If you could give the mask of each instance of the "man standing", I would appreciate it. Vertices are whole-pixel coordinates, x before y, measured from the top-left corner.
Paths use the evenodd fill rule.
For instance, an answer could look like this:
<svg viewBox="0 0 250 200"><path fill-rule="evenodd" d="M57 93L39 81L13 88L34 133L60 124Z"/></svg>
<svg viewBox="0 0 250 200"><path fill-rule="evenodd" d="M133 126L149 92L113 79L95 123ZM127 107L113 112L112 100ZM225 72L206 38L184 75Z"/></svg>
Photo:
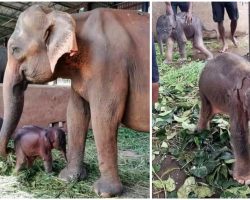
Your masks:
<svg viewBox="0 0 250 200"><path fill-rule="evenodd" d="M225 29L223 24L224 18L224 12L226 8L226 10L231 21L230 27L231 29L231 39L234 45L237 47L237 41L235 37L235 34L237 25L237 21L239 17L237 2L212 2L212 8L213 16L213 20L218 23L218 28L220 36L221 40L222 38L223 48L219 51L222 53L228 50L228 45L225 38Z"/></svg>

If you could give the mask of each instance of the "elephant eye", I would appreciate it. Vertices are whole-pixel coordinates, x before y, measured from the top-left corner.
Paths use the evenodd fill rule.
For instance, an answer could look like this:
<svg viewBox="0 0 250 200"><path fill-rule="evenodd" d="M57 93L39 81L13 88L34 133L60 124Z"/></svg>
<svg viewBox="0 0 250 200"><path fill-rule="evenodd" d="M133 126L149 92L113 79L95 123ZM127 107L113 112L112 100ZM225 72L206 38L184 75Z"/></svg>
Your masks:
<svg viewBox="0 0 250 200"><path fill-rule="evenodd" d="M12 47L12 54L15 55L13 54L18 54L20 52L20 48L18 47Z"/></svg>

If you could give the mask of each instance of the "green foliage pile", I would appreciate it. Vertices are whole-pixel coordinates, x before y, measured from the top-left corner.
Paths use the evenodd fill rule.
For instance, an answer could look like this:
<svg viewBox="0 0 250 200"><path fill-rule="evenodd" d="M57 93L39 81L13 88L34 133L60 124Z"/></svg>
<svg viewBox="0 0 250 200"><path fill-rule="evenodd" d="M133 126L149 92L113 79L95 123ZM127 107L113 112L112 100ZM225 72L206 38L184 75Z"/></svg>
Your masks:
<svg viewBox="0 0 250 200"><path fill-rule="evenodd" d="M57 150L53 150L53 173L49 174L45 173L42 160L37 159L31 169L23 169L17 176L18 183L18 188L23 191L30 193L34 198L95 198L99 197L93 192L93 185L100 175L98 167L97 154L93 135L90 130L88 136L86 143L85 159L88 176L85 180L78 182L73 181L68 183L63 181L58 178L60 171L65 167L66 163L61 153ZM129 197L131 198L136 197L145 198L149 197L149 133L139 133L126 128L119 128L118 141L119 155L118 159L119 171L122 182L125 187L125 191L122 197ZM10 153L7 159L0 158L0 176L8 176L13 175L13 171L15 166L15 162L16 158L14 153ZM125 151L133 152L136 156L124 156L121 152ZM13 148L13 142L10 142L9 148Z"/></svg>
<svg viewBox="0 0 250 200"><path fill-rule="evenodd" d="M250 197L250 188L247 186L243 186L234 181L231 175L234 160L230 144L229 137L230 136L228 118L225 116L216 116L210 124L210 129L199 133L195 131L196 125L198 121L200 104L198 92L198 84L199 74L205 65L205 61L189 61L177 67L172 64L167 65L162 62L164 58L159 53L157 47L157 55L160 77L159 101L155 105L153 109L153 160L156 158L160 160L159 162L153 165L153 176L154 174L153 186L156 191L164 191L166 197L183 198L198 198L211 197L234 198L238 197L243 198ZM186 180L180 188L176 190L174 177L170 177L166 180L162 180L157 174L159 171L161 162L167 155L173 157L178 161L181 170L183 170L187 176ZM166 168L166 171L176 170Z"/></svg>

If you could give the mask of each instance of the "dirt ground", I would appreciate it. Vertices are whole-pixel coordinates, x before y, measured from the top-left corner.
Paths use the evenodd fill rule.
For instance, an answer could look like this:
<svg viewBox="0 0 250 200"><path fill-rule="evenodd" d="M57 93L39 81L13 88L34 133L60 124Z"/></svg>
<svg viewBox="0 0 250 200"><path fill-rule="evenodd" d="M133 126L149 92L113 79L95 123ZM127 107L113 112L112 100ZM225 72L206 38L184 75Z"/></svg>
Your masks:
<svg viewBox="0 0 250 200"><path fill-rule="evenodd" d="M157 174L162 180L167 180L170 176L173 180L174 179L176 186L176 190L177 190L182 186L184 182L187 177L185 173L181 168L176 160L171 157L173 156L167 155L166 155L164 159L161 161L159 173L158 171ZM165 198L165 195L164 190L159 191L159 189L155 190L153 187L153 193L152 197L155 198ZM161 157L158 157L154 159L153 164L160 162Z"/></svg>

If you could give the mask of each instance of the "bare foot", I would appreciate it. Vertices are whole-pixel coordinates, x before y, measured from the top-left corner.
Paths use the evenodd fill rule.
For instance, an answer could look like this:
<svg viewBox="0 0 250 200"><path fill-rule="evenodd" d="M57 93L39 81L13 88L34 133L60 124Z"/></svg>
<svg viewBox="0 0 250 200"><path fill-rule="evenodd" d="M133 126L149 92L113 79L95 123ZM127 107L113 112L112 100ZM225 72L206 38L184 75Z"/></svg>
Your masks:
<svg viewBox="0 0 250 200"><path fill-rule="evenodd" d="M226 44L225 43L222 49L223 50L218 51L221 53L223 53L227 51L228 49L228 45Z"/></svg>
<svg viewBox="0 0 250 200"><path fill-rule="evenodd" d="M237 39L233 36L231 39L235 47L238 47L238 43Z"/></svg>

